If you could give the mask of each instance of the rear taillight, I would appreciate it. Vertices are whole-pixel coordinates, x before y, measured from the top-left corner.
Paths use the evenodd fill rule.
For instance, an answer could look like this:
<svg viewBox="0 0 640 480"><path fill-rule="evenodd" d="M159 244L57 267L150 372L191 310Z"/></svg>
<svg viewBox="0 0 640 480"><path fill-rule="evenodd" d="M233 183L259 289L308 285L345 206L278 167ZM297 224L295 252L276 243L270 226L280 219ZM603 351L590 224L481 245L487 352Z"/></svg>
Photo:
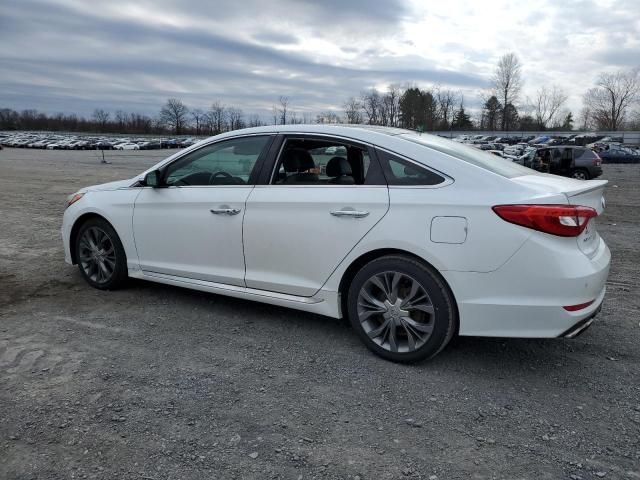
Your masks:
<svg viewBox="0 0 640 480"><path fill-rule="evenodd" d="M586 227L589 219L597 216L597 212L593 208L582 206L560 205L533 205L524 204L520 205L501 205L493 207L494 212L504 220L511 223L554 235L566 237L575 237L581 234Z"/></svg>
<svg viewBox="0 0 640 480"><path fill-rule="evenodd" d="M598 166L599 166L602 164L602 160L600 156L595 152L593 152L595 156L593 163L593 165Z"/></svg>

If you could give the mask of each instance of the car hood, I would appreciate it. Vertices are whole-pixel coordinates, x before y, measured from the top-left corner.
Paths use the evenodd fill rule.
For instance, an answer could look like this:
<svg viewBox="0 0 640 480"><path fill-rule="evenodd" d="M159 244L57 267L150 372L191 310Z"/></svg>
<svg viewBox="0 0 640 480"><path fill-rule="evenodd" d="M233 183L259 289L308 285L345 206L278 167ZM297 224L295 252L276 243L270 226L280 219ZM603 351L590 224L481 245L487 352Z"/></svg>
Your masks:
<svg viewBox="0 0 640 480"><path fill-rule="evenodd" d="M123 188L129 188L139 180L135 177L131 179L115 181L97 185L86 187L81 190L85 191L104 191L115 190Z"/></svg>

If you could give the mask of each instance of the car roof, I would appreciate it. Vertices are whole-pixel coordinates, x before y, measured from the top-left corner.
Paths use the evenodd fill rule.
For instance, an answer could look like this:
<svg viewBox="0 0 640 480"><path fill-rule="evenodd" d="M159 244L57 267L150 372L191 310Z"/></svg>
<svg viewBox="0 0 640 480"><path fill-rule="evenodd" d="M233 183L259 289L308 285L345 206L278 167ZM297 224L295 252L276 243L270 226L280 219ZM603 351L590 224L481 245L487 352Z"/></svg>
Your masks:
<svg viewBox="0 0 640 480"><path fill-rule="evenodd" d="M222 138L231 136L266 133L308 133L327 134L347 137L364 140L369 140L373 137L380 136L395 136L403 134L415 134L416 132L409 130L399 128L370 125L329 124L298 124L294 125L274 125L242 129L231 131L215 137Z"/></svg>

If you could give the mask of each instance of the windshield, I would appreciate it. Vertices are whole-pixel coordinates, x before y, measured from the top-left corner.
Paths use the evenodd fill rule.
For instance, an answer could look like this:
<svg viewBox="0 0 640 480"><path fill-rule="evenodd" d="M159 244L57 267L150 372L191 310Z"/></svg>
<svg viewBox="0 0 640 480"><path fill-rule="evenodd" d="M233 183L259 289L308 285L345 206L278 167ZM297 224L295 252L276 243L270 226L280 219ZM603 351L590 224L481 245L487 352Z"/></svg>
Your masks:
<svg viewBox="0 0 640 480"><path fill-rule="evenodd" d="M539 174L535 170L522 166L511 161L485 152L470 146L431 135L422 135L415 133L407 133L398 136L409 141L420 144L432 149L452 156L466 162L505 177L510 178L527 175L532 175Z"/></svg>

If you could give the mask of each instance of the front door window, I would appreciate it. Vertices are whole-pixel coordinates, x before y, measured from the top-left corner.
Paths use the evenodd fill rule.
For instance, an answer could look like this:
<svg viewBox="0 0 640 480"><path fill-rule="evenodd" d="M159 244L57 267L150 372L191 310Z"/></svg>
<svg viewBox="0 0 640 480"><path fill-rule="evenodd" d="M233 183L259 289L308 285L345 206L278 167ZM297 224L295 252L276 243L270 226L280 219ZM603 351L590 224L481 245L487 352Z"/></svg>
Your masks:
<svg viewBox="0 0 640 480"><path fill-rule="evenodd" d="M269 136L251 136L218 142L201 148L184 156L169 166L165 175L166 183L170 186L203 186L226 185L249 185L251 174L269 139Z"/></svg>

